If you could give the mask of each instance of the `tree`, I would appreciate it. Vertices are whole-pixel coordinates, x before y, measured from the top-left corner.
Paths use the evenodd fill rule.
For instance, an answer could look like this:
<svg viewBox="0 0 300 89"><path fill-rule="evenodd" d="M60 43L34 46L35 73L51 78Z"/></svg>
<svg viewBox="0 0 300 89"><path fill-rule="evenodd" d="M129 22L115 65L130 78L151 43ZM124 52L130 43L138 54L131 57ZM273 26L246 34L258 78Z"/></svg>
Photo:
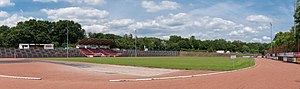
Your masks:
<svg viewBox="0 0 300 89"><path fill-rule="evenodd" d="M69 38L69 42L70 44L74 44L80 40L80 39L85 38L85 30L80 27L82 26L78 23L73 22L75 21L63 20L61 20L57 22L54 22L54 25L52 30L50 34L51 34L52 41L57 42L59 42L61 47L62 46L64 45L62 44L67 42L67 30L68 32Z"/></svg>
<svg viewBox="0 0 300 89"><path fill-rule="evenodd" d="M191 44L192 49L199 49L199 41L196 40L195 36L191 36L189 40L190 43L188 44Z"/></svg>
<svg viewBox="0 0 300 89"><path fill-rule="evenodd" d="M151 37L141 37L137 39L130 34L126 34L122 36L112 34L98 33L94 33L90 32L87 36L91 38L108 39L113 39L116 44L111 47L130 49L135 49L135 38L137 41L137 49L142 51L145 47L151 50L156 50L177 51L181 50L194 51L205 51L213 52L217 50L222 50L234 52L261 53L268 48L269 48L269 44L263 43L248 43L240 41L235 41L231 42L223 39L209 40L204 40L202 41L194 36L188 38L184 38L180 36L172 35L169 40L167 40ZM81 28L80 24L73 21L65 20L61 20L56 22L52 22L40 20L36 20L32 19L27 21L19 22L15 27L1 26L0 29L0 47L18 47L18 43L51 43L56 46L61 46L65 47L67 43L67 30L69 34L69 44L74 47L76 42L85 37L85 30ZM276 44L282 44L288 41L292 41L290 40L294 37L290 35L294 32L285 32L276 34L275 41Z"/></svg>
<svg viewBox="0 0 300 89"><path fill-rule="evenodd" d="M181 36L171 35L173 36L170 36L169 40L170 42L175 43L180 42L178 41L182 40Z"/></svg>
<svg viewBox="0 0 300 89"><path fill-rule="evenodd" d="M1 26L0 29L0 47L8 47L8 43L9 44L6 38L8 33L10 32L10 27L6 26Z"/></svg>

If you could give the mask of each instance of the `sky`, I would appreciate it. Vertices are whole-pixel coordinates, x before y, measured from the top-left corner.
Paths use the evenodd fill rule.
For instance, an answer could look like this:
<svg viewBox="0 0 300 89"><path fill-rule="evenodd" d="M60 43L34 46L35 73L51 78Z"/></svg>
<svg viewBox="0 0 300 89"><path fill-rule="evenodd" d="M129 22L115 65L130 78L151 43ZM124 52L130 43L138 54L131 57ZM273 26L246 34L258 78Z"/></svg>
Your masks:
<svg viewBox="0 0 300 89"><path fill-rule="evenodd" d="M197 39L203 40L224 39L229 41L240 40L246 42L254 42L269 43L271 40L271 33L273 38L275 34L281 31L289 31L293 24L294 0L0 0L0 25L16 26L17 22L33 19L53 21L64 20L72 20L81 24L83 29L87 32L106 33L114 34L118 35L131 34L141 37L154 37L163 39L167 39L172 35L178 35L187 38L194 35ZM271 23L272 25L272 34L271 31Z"/></svg>

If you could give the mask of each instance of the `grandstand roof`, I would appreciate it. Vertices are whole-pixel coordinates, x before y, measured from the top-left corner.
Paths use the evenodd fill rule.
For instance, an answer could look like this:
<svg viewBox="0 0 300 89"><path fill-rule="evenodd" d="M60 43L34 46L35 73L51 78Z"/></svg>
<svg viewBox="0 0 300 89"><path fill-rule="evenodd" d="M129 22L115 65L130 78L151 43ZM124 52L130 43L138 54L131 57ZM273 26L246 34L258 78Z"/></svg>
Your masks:
<svg viewBox="0 0 300 89"><path fill-rule="evenodd" d="M82 39L78 42L76 43L79 45L114 45L114 41L112 40L104 39L90 38L86 38Z"/></svg>

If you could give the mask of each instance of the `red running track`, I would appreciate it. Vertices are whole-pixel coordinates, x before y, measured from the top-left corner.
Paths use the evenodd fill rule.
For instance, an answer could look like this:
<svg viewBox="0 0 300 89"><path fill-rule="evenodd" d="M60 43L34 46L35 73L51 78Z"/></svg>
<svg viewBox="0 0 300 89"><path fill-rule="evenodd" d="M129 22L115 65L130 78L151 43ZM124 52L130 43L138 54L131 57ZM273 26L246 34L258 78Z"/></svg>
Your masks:
<svg viewBox="0 0 300 89"><path fill-rule="evenodd" d="M129 82L108 82L109 79L128 78L136 78L133 76L114 76L85 72L61 65L50 64L44 63L22 64L11 64L0 65L0 74L20 74L16 71L22 71L23 75L27 75L40 76L45 79L39 81L33 80L20 80L16 79L0 78L0 89L300 89L300 65L296 64L288 63L266 59L256 59L257 66L247 70L240 71L229 73L214 75L198 77L180 79L162 80L149 81Z"/></svg>
<svg viewBox="0 0 300 89"><path fill-rule="evenodd" d="M129 89L300 89L300 65L298 64L287 63L279 61L277 61L266 59L258 59L256 60L257 66L255 67L247 70L230 73L215 75L199 77L188 78L184 79L165 80L151 81L135 82L123 83L115 83L113 84L116 89L118 88Z"/></svg>

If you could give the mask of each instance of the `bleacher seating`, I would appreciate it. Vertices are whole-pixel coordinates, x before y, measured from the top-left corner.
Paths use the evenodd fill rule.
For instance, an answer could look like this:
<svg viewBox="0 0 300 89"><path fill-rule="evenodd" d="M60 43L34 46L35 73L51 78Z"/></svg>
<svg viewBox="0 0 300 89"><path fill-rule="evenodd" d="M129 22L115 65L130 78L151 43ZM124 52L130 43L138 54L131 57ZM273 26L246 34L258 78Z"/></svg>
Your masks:
<svg viewBox="0 0 300 89"><path fill-rule="evenodd" d="M80 49L83 53L87 55L90 55L99 56L95 54L103 54L105 56L118 56L117 53L109 49L97 49L99 48L95 49L88 49L80 48Z"/></svg>
<svg viewBox="0 0 300 89"><path fill-rule="evenodd" d="M94 55L93 51L87 50L89 49L80 48L80 51L87 55Z"/></svg>
<svg viewBox="0 0 300 89"><path fill-rule="evenodd" d="M13 57L20 58L38 58L55 57L66 57L67 55L67 50L65 49L24 49L6 48L0 48L0 58L15 58ZM121 56L126 57L135 56L135 52L134 50L130 50L117 52L114 51L109 49L86 49L82 48L78 49L74 48L75 49L69 49L69 57L86 57L87 55L100 56ZM137 51L137 56L177 56L179 55L179 51Z"/></svg>
<svg viewBox="0 0 300 89"><path fill-rule="evenodd" d="M106 53L110 55L116 55L118 53L113 51L114 50L104 49L100 49L102 50Z"/></svg>
<svg viewBox="0 0 300 89"><path fill-rule="evenodd" d="M7 48L0 48L0 58L12 58L16 57L17 58L36 58L53 57L67 57L67 50L65 49L23 49ZM69 57L85 57L85 55L78 49L69 49L68 53Z"/></svg>
<svg viewBox="0 0 300 89"><path fill-rule="evenodd" d="M145 57L150 56L179 56L179 53L181 52L177 51L141 51L137 50L137 56ZM127 51L123 51L120 56L126 57L130 57L135 56L135 51L133 50L125 50Z"/></svg>

